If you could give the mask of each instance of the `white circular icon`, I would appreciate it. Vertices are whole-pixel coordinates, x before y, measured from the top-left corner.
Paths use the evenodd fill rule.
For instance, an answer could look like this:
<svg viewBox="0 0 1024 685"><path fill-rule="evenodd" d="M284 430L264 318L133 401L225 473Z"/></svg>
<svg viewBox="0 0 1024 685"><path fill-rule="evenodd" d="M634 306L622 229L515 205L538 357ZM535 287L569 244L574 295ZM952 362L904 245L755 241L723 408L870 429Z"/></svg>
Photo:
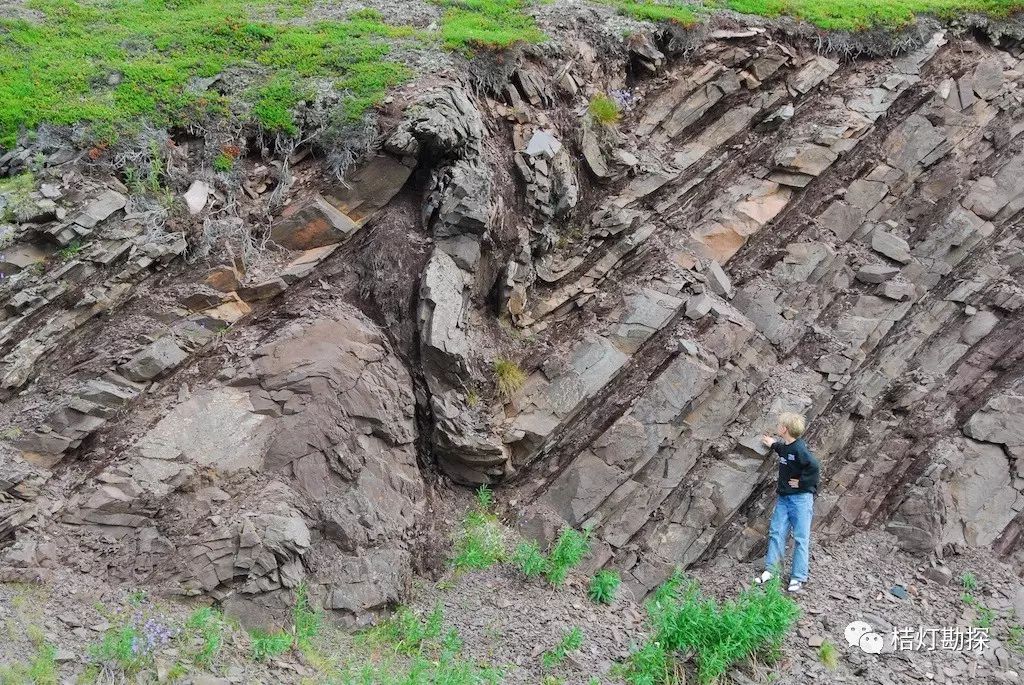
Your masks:
<svg viewBox="0 0 1024 685"><path fill-rule="evenodd" d="M855 620L845 628L844 635L847 641L850 646L859 646L861 638L866 634L871 633L873 629L868 623L860 620Z"/></svg>
<svg viewBox="0 0 1024 685"><path fill-rule="evenodd" d="M860 648L865 652L871 654L878 654L882 652L884 647L884 639L879 633L873 632L864 633L860 638L859 643Z"/></svg>

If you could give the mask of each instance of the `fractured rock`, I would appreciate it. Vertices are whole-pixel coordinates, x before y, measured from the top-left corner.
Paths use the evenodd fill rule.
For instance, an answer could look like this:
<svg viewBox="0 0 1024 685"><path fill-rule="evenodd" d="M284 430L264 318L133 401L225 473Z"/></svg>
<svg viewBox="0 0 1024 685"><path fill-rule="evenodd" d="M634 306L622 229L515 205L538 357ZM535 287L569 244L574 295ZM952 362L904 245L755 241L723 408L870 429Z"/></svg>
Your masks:
<svg viewBox="0 0 1024 685"><path fill-rule="evenodd" d="M909 245L906 241L895 235L877 228L872 234L871 247L877 252L893 260L902 264L907 264L912 260Z"/></svg>
<svg viewBox="0 0 1024 685"><path fill-rule="evenodd" d="M856 279L862 282L872 284L883 283L899 273L900 269L884 264L869 264L860 268L856 275Z"/></svg>
<svg viewBox="0 0 1024 685"><path fill-rule="evenodd" d="M116 191L109 189L87 205L84 210L72 220L80 226L91 229L101 222L105 220L115 212L125 207L127 203L127 198Z"/></svg>
<svg viewBox="0 0 1024 685"><path fill-rule="evenodd" d="M119 368L119 372L131 381L143 382L152 380L172 369L188 358L188 354L178 346L173 337L165 335L152 343L137 353L126 363Z"/></svg>
<svg viewBox="0 0 1024 685"><path fill-rule="evenodd" d="M183 196L190 214L195 215L199 214L205 207L212 189L206 182L196 179L190 186Z"/></svg>

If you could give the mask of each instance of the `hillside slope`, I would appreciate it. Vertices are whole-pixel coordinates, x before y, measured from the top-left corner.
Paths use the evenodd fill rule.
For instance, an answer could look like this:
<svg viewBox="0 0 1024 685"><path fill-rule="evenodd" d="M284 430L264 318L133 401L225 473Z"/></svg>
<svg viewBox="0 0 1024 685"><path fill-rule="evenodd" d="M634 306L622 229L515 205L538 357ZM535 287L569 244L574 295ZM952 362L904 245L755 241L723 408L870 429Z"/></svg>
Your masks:
<svg viewBox="0 0 1024 685"><path fill-rule="evenodd" d="M290 620L298 587L337 624L364 626L411 598L414 580L443 572L462 486L490 485L499 493L504 520L545 547L566 527L593 531L587 570L614 569L638 605L678 567L700 574L751 572L762 551L776 475L758 440L782 410L807 414L810 443L824 464L814 526L824 545L867 530L935 568L965 552L993 566L1007 622L1024 560L1024 249L1021 232L1024 203L1024 60L1012 25L979 18L944 26L927 18L894 33L829 34L786 20L712 14L696 25L643 23L621 3L557 3L506 8L547 40L473 55L409 46L414 34L391 35L395 16L317 7L325 21L355 22L398 54L409 73L372 91L350 112L352 88L287 109L295 130L252 124L250 110L212 123L150 122L133 135L100 142L75 125L39 117L40 129L0 157L0 273L0 555L0 578L56 588L144 588L155 596L213 603L248 628L280 629ZM410 2L408 15L424 33L462 25L460 10ZM266 41L309 47L299 20ZM224 55L222 79L263 52ZM243 99L271 63L235 82ZM332 129L320 115L341 110L359 115ZM1003 674L1015 664L1005 650L989 670ZM302 78L331 73L333 55Z"/></svg>

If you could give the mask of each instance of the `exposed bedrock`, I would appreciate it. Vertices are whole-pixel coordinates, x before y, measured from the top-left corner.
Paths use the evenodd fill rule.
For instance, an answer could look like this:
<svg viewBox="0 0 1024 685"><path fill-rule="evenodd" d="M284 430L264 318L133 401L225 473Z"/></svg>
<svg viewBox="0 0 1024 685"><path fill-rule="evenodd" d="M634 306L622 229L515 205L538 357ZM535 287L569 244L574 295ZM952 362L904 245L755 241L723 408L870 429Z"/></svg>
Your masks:
<svg viewBox="0 0 1024 685"><path fill-rule="evenodd" d="M353 311L344 308L319 320L292 326L252 355L251 362L226 383L210 383L173 408L129 450L91 479L67 502L59 516L62 560L73 567L124 581L145 580L175 594L209 594L245 621L259 625L283 619L292 598L280 596L305 580L326 607L345 619L360 622L401 600L412 577L412 534L425 497L416 461L414 413L410 376L378 329Z"/></svg>
<svg viewBox="0 0 1024 685"><path fill-rule="evenodd" d="M724 564L761 555L776 474L758 439L786 409L809 415L809 442L824 463L814 525L822 536L885 525L906 548L931 556L982 545L1018 562L1024 560L1024 249L1024 65L1019 48L936 33L904 55L842 61L761 26L747 31L725 31L681 57L667 35L631 39L621 54L603 55L586 33L517 58L502 89L481 91L439 75L393 111L381 148L337 183L309 159L296 194L272 223L273 263L254 277L232 262L178 272L185 246L180 233L152 240L123 192L89 183L60 206L43 203L0 256L8 270L0 328L0 383L13 429L0 436L0 541L10 546L0 572L19 577L45 572L53 557L84 572L215 598L247 622L273 623L303 580L320 603L348 621L362 622L404 598L426 523L425 468L447 475L429 482L498 485L525 533L549 540L564 524L594 529L593 566L615 567L640 597L679 565ZM188 278L156 315L131 302L145 289ZM93 240L83 252L36 278L35 267L77 236ZM590 99L600 93L618 103L620 119L603 123L589 114ZM383 317L360 295L362 278L394 305ZM219 345L246 363L214 369ZM100 356L88 348L108 334L119 342Z"/></svg>

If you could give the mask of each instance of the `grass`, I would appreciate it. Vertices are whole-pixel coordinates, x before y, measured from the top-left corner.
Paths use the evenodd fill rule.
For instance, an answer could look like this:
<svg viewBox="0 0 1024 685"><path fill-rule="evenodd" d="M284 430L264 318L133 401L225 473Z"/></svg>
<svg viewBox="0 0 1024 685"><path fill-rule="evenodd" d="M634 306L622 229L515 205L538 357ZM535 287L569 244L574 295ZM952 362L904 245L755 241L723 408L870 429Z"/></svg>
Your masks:
<svg viewBox="0 0 1024 685"><path fill-rule="evenodd" d="M58 251L57 255L61 262L65 262L70 260L80 253L84 247L83 243L78 239L74 239L66 246Z"/></svg>
<svg viewBox="0 0 1024 685"><path fill-rule="evenodd" d="M295 639L295 645L301 649L307 647L320 632L323 625L323 614L312 607L308 595L308 586L304 583L300 583L296 590L296 602L293 608L293 616Z"/></svg>
<svg viewBox="0 0 1024 685"><path fill-rule="evenodd" d="M545 38L532 17L525 13L529 5L528 0L434 0L445 8L441 30L443 44L446 48L466 53L479 49L505 49L519 43L537 43Z"/></svg>
<svg viewBox="0 0 1024 685"><path fill-rule="evenodd" d="M0 665L0 685L57 685L58 681L56 660L55 662L56 650L52 645L43 643L38 646L35 652L27 663L15 663L7 665Z"/></svg>
<svg viewBox="0 0 1024 685"><path fill-rule="evenodd" d="M996 614L992 609L986 606L969 592L965 591L961 596L961 600L967 605L973 608L977 615L975 622L976 627L988 629L992 627L996 619ZM976 588L978 583L974 583L971 587Z"/></svg>
<svg viewBox="0 0 1024 685"><path fill-rule="evenodd" d="M691 3L677 2L657 2L653 0L604 0L604 4L615 6L621 14L636 19L645 21L674 23L685 27L689 27L697 23L697 16Z"/></svg>
<svg viewBox="0 0 1024 685"><path fill-rule="evenodd" d="M496 516L489 513L478 511L470 511L464 520L455 543L454 556L451 562L456 571L476 569L486 569L503 560L506 555L503 530Z"/></svg>
<svg viewBox="0 0 1024 685"><path fill-rule="evenodd" d="M629 685L676 685L684 682L678 662L669 652L665 644L657 641L648 641L631 653L627 662L618 665L613 671L618 675Z"/></svg>
<svg viewBox="0 0 1024 685"><path fill-rule="evenodd" d="M250 635L251 641L251 653L254 660L258 662L265 662L290 650L293 644L293 637L287 633L283 632L270 633L258 630L253 630Z"/></svg>
<svg viewBox="0 0 1024 685"><path fill-rule="evenodd" d="M366 633L366 637L371 643L390 646L396 653L407 656L423 654L427 650L441 637L443 626L443 612L438 604L432 612L424 617L404 606L398 608L392 616Z"/></svg>
<svg viewBox="0 0 1024 685"><path fill-rule="evenodd" d="M545 651L542 655L542 663L545 669L551 669L561 664L567 657L569 653L577 650L581 647L584 637L582 630L578 627L573 627L565 634L560 642L553 649Z"/></svg>
<svg viewBox="0 0 1024 685"><path fill-rule="evenodd" d="M150 651L138 649L144 640L141 630L135 626L126 624L114 627L107 631L99 643L90 647L89 652L92 662L115 668L127 676L133 675L142 671L152 663L153 655Z"/></svg>
<svg viewBox="0 0 1024 685"><path fill-rule="evenodd" d="M323 625L323 617L321 613L313 609L308 597L308 587L302 582L296 589L296 601L292 611L293 625L291 632L284 631L272 633L257 630L250 632L252 657L257 661L265 661L282 654L294 648L303 651L310 649L314 638L318 636Z"/></svg>
<svg viewBox="0 0 1024 685"><path fill-rule="evenodd" d="M974 591L979 587L979 583L977 577L970 571L962 573L960 580L962 586L965 590Z"/></svg>
<svg viewBox="0 0 1024 685"><path fill-rule="evenodd" d="M951 19L966 13L982 13L1002 18L1016 11L1024 10L1024 3L1019 0L847 0L841 3L830 0L719 0L706 3L712 7L724 7L743 13L772 17L786 15L805 21L825 30L858 31L874 27L897 28L911 23L918 14L932 14L944 19Z"/></svg>
<svg viewBox="0 0 1024 685"><path fill-rule="evenodd" d="M219 654L223 645L225 633L229 627L224 620L220 612L210 607L202 607L195 610L188 618L185 623L185 634L198 637L200 646L193 656L195 663L204 667L209 667Z"/></svg>
<svg viewBox="0 0 1024 685"><path fill-rule="evenodd" d="M412 78L411 70L389 55L396 42L428 43L439 39L444 48L465 53L506 49L520 43L538 43L545 39L529 11L532 0L432 0L444 9L436 36L407 26L389 26L378 12L366 8L336 21L301 21L311 4L307 0L30 0L25 5L41 14L41 21L0 17L0 148L11 147L22 132L32 131L44 123L66 126L87 123L99 154L118 136L138 130L143 120L159 127L179 126L213 116L240 119L274 133L297 136L304 123L295 119L295 108L325 84L341 95L337 116L343 122L353 122L382 100L389 89ZM598 0L635 19L691 26L699 19L698 12L721 8L770 17L786 15L822 28L856 31L878 26L893 28L908 24L920 13L947 19L971 11L1001 17L1024 9L1024 0L850 0L839 4L830 0ZM227 95L197 87L198 80L232 72L245 75L249 85ZM227 171L227 160L218 158L217 169Z"/></svg>
<svg viewBox="0 0 1024 685"><path fill-rule="evenodd" d="M23 208L30 200L29 196L35 189L35 176L30 172L25 172L21 174L5 178L0 178L0 196L4 196L5 204L0 211L0 222L13 222L19 210Z"/></svg>
<svg viewBox="0 0 1024 685"><path fill-rule="evenodd" d="M462 641L457 629L444 630L444 618L440 605L436 607L426 616L414 612L407 607L399 607L391 617L359 636L356 650L347 650L346 662L334 670L328 682L340 685L496 685L501 682L501 671L495 668L467 662L461 655ZM374 649L371 654L364 654L366 646Z"/></svg>
<svg viewBox="0 0 1024 685"><path fill-rule="evenodd" d="M326 78L342 94L345 115L355 118L382 98L388 88L409 79L410 73L403 65L387 59L391 41L415 35L413 28L388 26L377 13L364 9L343 20L285 24L271 18L275 11L305 9L305 0L179 0L173 3L162 0L33 0L27 4L43 14L42 22L0 18L0 146L11 146L20 131L33 129L42 123L65 125L88 122L112 136L143 118L161 126L175 125L206 114L228 114L230 103L216 93L189 87L195 78L211 77L233 68L274 76L251 90L252 116L268 130L290 132L295 128L289 109L308 93L304 84Z"/></svg>
<svg viewBox="0 0 1024 685"><path fill-rule="evenodd" d="M589 104L588 109L591 119L596 123L603 125L611 125L619 121L621 117L621 111L617 102L605 94L599 93L592 97Z"/></svg>
<svg viewBox="0 0 1024 685"><path fill-rule="evenodd" d="M505 358L497 358L493 365L495 380L499 396L506 401L511 400L514 395L522 389L526 381L526 375L519 365L512 361Z"/></svg>
<svg viewBox="0 0 1024 685"><path fill-rule="evenodd" d="M578 565L589 551L590 546L588 530L582 533L566 526L561 533L548 555L544 575L553 585L558 586L564 583L569 570Z"/></svg>
<svg viewBox="0 0 1024 685"><path fill-rule="evenodd" d="M1020 625L1008 626L1006 645L1013 651L1021 655L1024 655L1024 626Z"/></svg>
<svg viewBox="0 0 1024 685"><path fill-rule="evenodd" d="M225 152L221 152L214 159L212 163L213 169L218 172L225 173L229 172L234 168L235 158Z"/></svg>
<svg viewBox="0 0 1024 685"><path fill-rule="evenodd" d="M588 590L588 595L593 602L597 603L610 604L613 600L620 584L621 580L617 572L610 570L599 570L592 578Z"/></svg>
<svg viewBox="0 0 1024 685"><path fill-rule="evenodd" d="M737 598L720 605L714 599L702 597L695 582L687 581L678 570L653 596L646 606L653 635L650 641L633 654L623 670L623 678L631 685L662 685L675 682L676 670L674 655L692 651L696 656L699 682L703 684L715 682L735 663L755 655L772 660L776 658L783 638L800 614L797 605L780 592L778 578L763 586L743 591Z"/></svg>
<svg viewBox="0 0 1024 685"><path fill-rule="evenodd" d="M536 577L542 574L546 566L547 561L536 543L532 541L524 541L517 546L513 554L512 561L515 566L528 578Z"/></svg>
<svg viewBox="0 0 1024 685"><path fill-rule="evenodd" d="M837 668L839 661L839 652L835 645L831 642L826 640L820 645L818 652L819 661L830 670Z"/></svg>
<svg viewBox="0 0 1024 685"><path fill-rule="evenodd" d="M479 487L475 492L476 503L479 510L483 511L487 511L491 509L494 503L493 491L485 484Z"/></svg>

